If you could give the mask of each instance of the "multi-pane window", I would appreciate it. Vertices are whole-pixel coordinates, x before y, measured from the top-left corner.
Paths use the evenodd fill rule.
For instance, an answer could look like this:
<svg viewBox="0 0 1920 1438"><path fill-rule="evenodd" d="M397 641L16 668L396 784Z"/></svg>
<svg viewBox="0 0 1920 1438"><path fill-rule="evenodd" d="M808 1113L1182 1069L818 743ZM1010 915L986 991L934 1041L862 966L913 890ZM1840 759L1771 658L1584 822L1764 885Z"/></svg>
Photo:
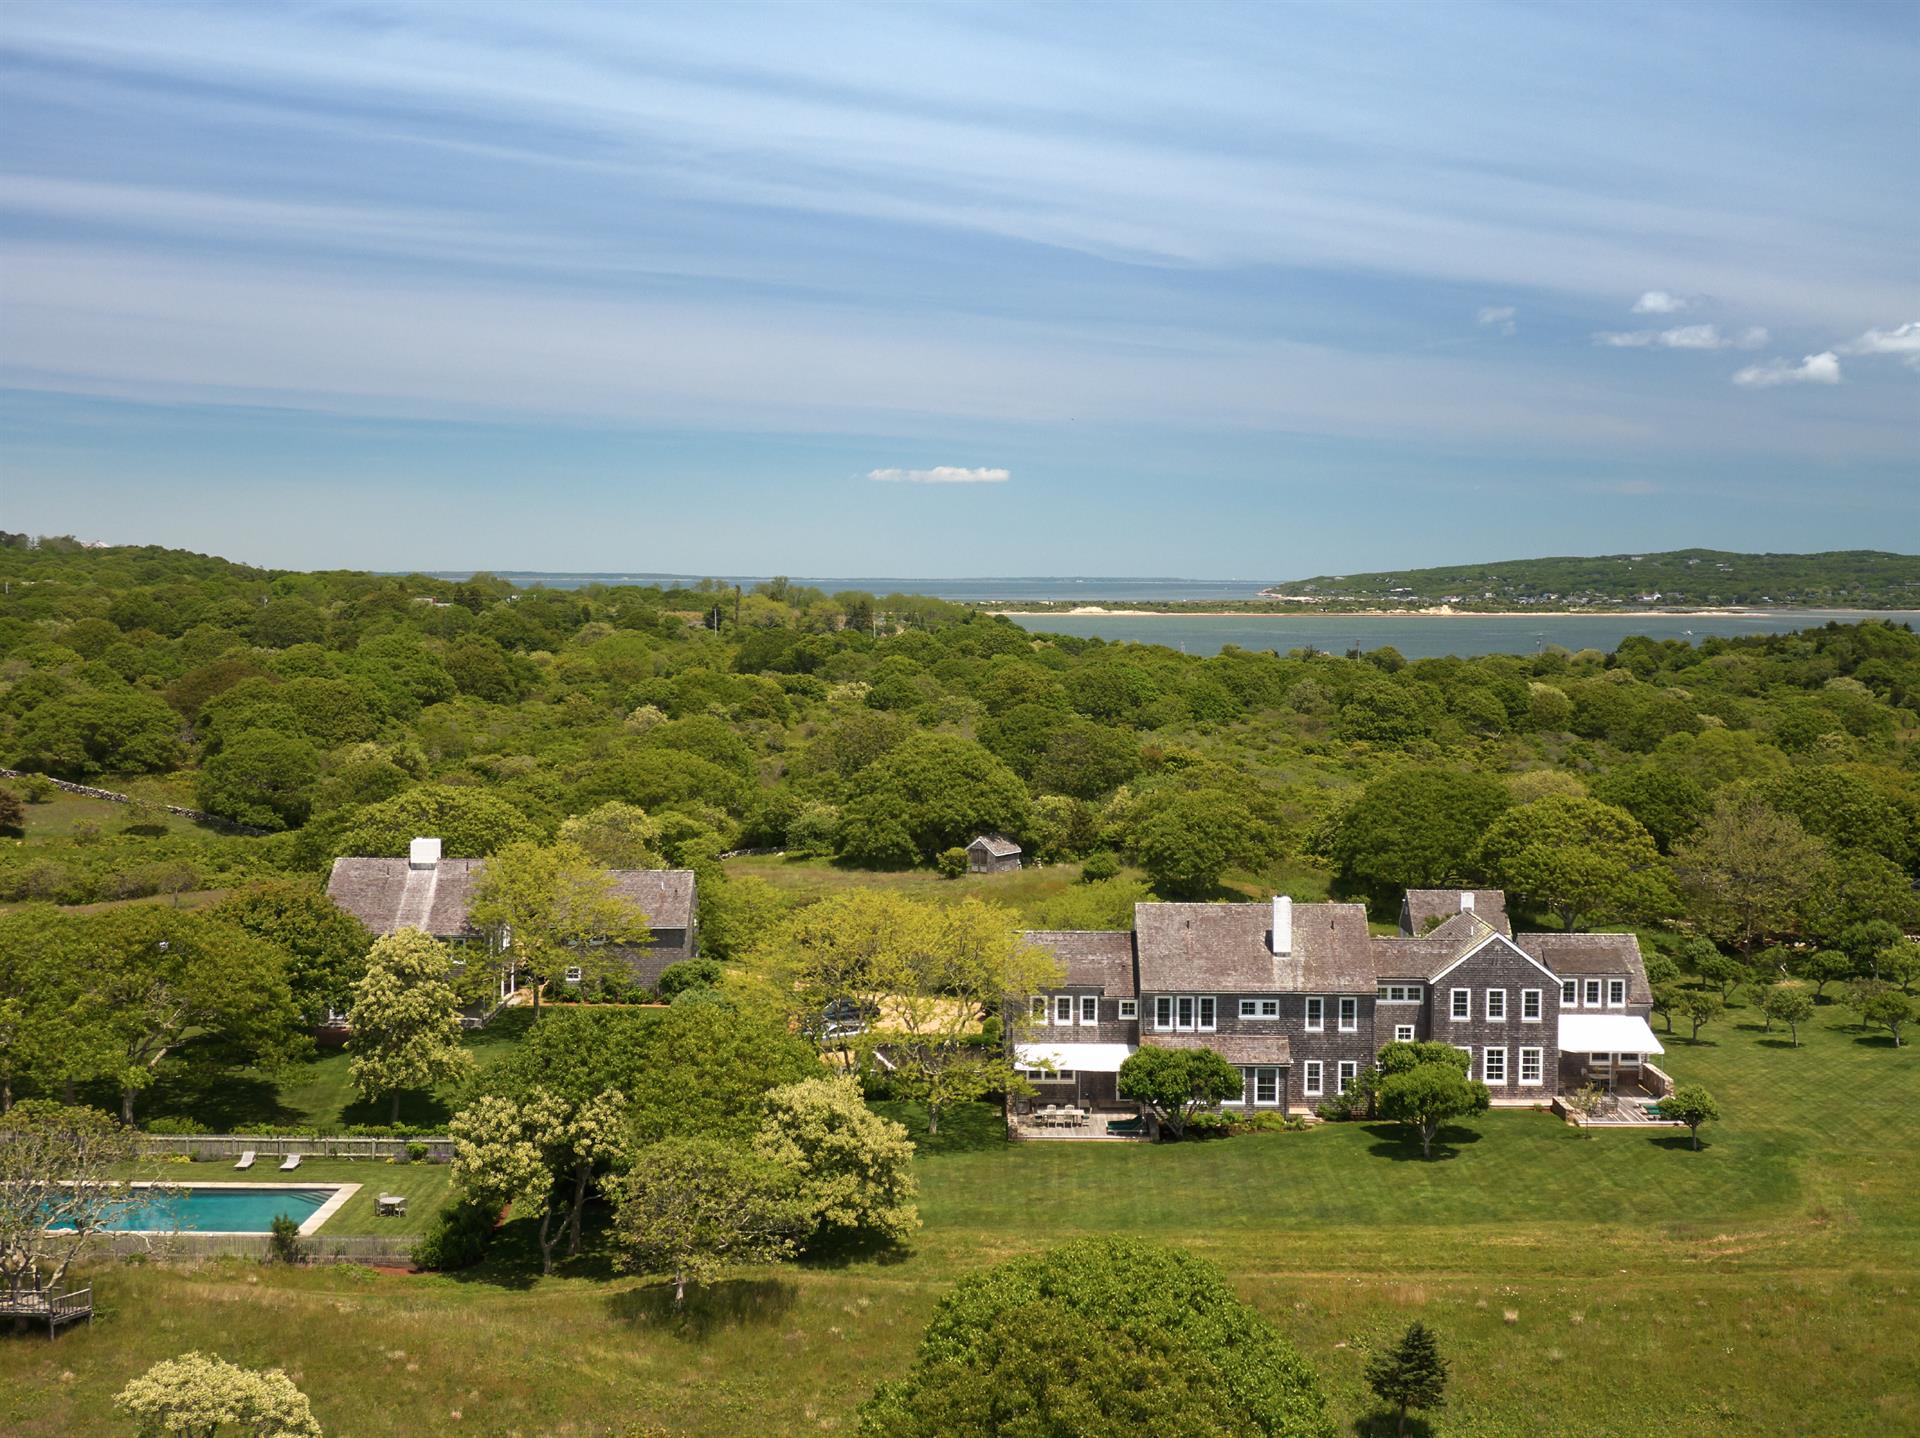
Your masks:
<svg viewBox="0 0 1920 1438"><path fill-rule="evenodd" d="M1502 1047L1490 1047L1483 1050L1483 1081L1489 1085L1504 1085L1507 1081L1506 1065L1507 1051Z"/></svg>
<svg viewBox="0 0 1920 1438"><path fill-rule="evenodd" d="M1585 1007L1599 1007L1601 1003L1601 981L1597 979L1590 979L1585 982Z"/></svg>
<svg viewBox="0 0 1920 1438"><path fill-rule="evenodd" d="M1355 1032L1357 1028L1357 998L1343 996L1339 1001L1339 1019L1338 1026L1340 1032Z"/></svg>
<svg viewBox="0 0 1920 1438"><path fill-rule="evenodd" d="M1394 1036L1396 1042L1412 1042L1415 1038L1415 1025L1409 1024L1395 1025Z"/></svg>
<svg viewBox="0 0 1920 1438"><path fill-rule="evenodd" d="M1308 997L1305 1001L1305 1028L1307 1032L1320 1032L1324 1030L1324 1007L1325 1001L1323 997Z"/></svg>
<svg viewBox="0 0 1920 1438"><path fill-rule="evenodd" d="M1323 1063L1319 1060L1306 1060L1303 1069L1304 1093L1310 1097L1320 1096L1323 1092Z"/></svg>
<svg viewBox="0 0 1920 1438"><path fill-rule="evenodd" d="M1564 1006L1572 1006L1577 1004L1578 998L1578 985L1576 980L1565 980L1562 984L1562 997L1561 1001Z"/></svg>
<svg viewBox="0 0 1920 1438"><path fill-rule="evenodd" d="M1213 1032L1216 1027L1216 996L1206 995L1198 997L1198 1029L1203 1032Z"/></svg>
<svg viewBox="0 0 1920 1438"><path fill-rule="evenodd" d="M1045 996L1033 996L1031 1000L1031 1015L1036 1022L1044 1025L1047 1021L1048 1007L1048 1001Z"/></svg>
<svg viewBox="0 0 1920 1438"><path fill-rule="evenodd" d="M1171 1030L1174 1026L1173 1011L1173 1001L1171 996L1161 995L1155 997L1155 1029L1163 1031Z"/></svg>
<svg viewBox="0 0 1920 1438"><path fill-rule="evenodd" d="M1607 1000L1608 1007L1624 1007L1626 1000L1626 985L1624 979L1612 979L1608 981Z"/></svg>
<svg viewBox="0 0 1920 1438"><path fill-rule="evenodd" d="M582 981L583 971L582 966L568 966L565 970L565 982L576 985Z"/></svg>
<svg viewBox="0 0 1920 1438"><path fill-rule="evenodd" d="M1081 996L1079 1022L1083 1025L1092 1025L1098 1022L1098 1000L1096 996Z"/></svg>
<svg viewBox="0 0 1920 1438"><path fill-rule="evenodd" d="M1279 1070L1274 1067L1258 1067L1244 1071L1252 1078L1253 1098L1255 1105L1277 1105L1279 1101Z"/></svg>
<svg viewBox="0 0 1920 1438"><path fill-rule="evenodd" d="M1470 990L1465 988L1456 988L1451 991L1450 1018L1461 1022L1470 1018Z"/></svg>
<svg viewBox="0 0 1920 1438"><path fill-rule="evenodd" d="M1068 995L1058 995L1055 1001L1054 1023L1065 1025L1069 1025L1073 1022L1074 1004L1073 996Z"/></svg>
<svg viewBox="0 0 1920 1438"><path fill-rule="evenodd" d="M1538 1047L1524 1047L1519 1050L1519 1084L1524 1085L1541 1085L1543 1076L1543 1049Z"/></svg>
<svg viewBox="0 0 1920 1438"><path fill-rule="evenodd" d="M1176 1015L1175 1028L1179 1031L1192 1031L1195 1027L1196 1003L1193 995L1180 995L1175 998Z"/></svg>
<svg viewBox="0 0 1920 1438"><path fill-rule="evenodd" d="M1489 1021L1503 1021L1507 1018L1506 1007L1506 989L1488 989L1486 993L1486 1016Z"/></svg>
<svg viewBox="0 0 1920 1438"><path fill-rule="evenodd" d="M1118 1001L1118 1017L1123 1020L1136 1020L1138 1013L1137 1000L1131 999L1123 999Z"/></svg>
<svg viewBox="0 0 1920 1438"><path fill-rule="evenodd" d="M1357 1076L1357 1061L1349 1060L1340 1060L1337 1067L1336 1094L1344 1094L1350 1084Z"/></svg>
<svg viewBox="0 0 1920 1438"><path fill-rule="evenodd" d="M1280 1001L1276 998L1255 999L1251 998L1242 998L1239 1002L1239 1018L1246 1019L1275 1020L1280 1017Z"/></svg>
<svg viewBox="0 0 1920 1438"><path fill-rule="evenodd" d="M1522 1020L1526 1022L1539 1022L1542 1018L1543 993L1541 989L1522 989Z"/></svg>
<svg viewBox="0 0 1920 1438"><path fill-rule="evenodd" d="M1383 1002L1420 1002L1423 996L1423 986L1418 984L1380 984L1377 989L1377 998Z"/></svg>

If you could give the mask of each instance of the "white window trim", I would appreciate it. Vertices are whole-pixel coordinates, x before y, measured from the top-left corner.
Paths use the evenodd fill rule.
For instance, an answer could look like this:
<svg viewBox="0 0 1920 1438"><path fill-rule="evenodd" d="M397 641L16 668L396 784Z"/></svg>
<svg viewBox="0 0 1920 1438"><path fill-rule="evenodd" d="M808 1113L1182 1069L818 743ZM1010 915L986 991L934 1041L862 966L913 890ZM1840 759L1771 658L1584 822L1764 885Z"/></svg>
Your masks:
<svg viewBox="0 0 1920 1438"><path fill-rule="evenodd" d="M1243 998L1238 1001L1238 1016L1242 1021L1259 1022L1276 1022L1280 1017L1280 1001L1276 998ZM1262 1012L1265 1008L1271 1012Z"/></svg>
<svg viewBox="0 0 1920 1438"><path fill-rule="evenodd" d="M1154 1001L1154 1028L1156 1032L1171 1032L1174 1026L1174 1010L1172 995L1157 995Z"/></svg>
<svg viewBox="0 0 1920 1438"><path fill-rule="evenodd" d="M1305 1060L1303 1067L1303 1091L1306 1097L1318 1097L1323 1095L1324 1071L1323 1060Z"/></svg>
<svg viewBox="0 0 1920 1438"><path fill-rule="evenodd" d="M1449 1017L1451 1021L1460 1022L1471 1021L1471 990L1467 988L1453 988L1450 993Z"/></svg>
<svg viewBox="0 0 1920 1438"><path fill-rule="evenodd" d="M1042 1026L1049 1026L1049 1020L1051 1004L1047 996L1043 995L1036 995L1031 998L1030 1009L1030 1015L1033 1021Z"/></svg>
<svg viewBox="0 0 1920 1438"><path fill-rule="evenodd" d="M1508 1086L1510 1082L1507 1060L1507 1049L1503 1046L1487 1046L1482 1050L1482 1081L1489 1086ZM1496 1079L1492 1076L1488 1060L1496 1053L1499 1057L1500 1076Z"/></svg>
<svg viewBox="0 0 1920 1438"><path fill-rule="evenodd" d="M1080 997L1078 1022L1080 1026L1092 1026L1098 1024L1098 997L1089 995L1084 995ZM1093 1009L1090 1017L1089 1008Z"/></svg>
<svg viewBox="0 0 1920 1438"><path fill-rule="evenodd" d="M1305 1000L1305 1031L1311 1033L1324 1032L1325 1008L1325 998L1321 996L1308 996Z"/></svg>
<svg viewBox="0 0 1920 1438"><path fill-rule="evenodd" d="M1058 1025L1071 1026L1074 1020L1075 1003L1073 995L1064 994L1055 996L1054 1005L1054 1023Z"/></svg>
<svg viewBox="0 0 1920 1438"><path fill-rule="evenodd" d="M1401 1024L1395 1026L1395 1042L1414 1042L1416 1035L1416 1026L1412 1024Z"/></svg>
<svg viewBox="0 0 1920 1438"><path fill-rule="evenodd" d="M583 978L583 971L582 966L567 966L564 972L564 982L571 984L579 984Z"/></svg>
<svg viewBox="0 0 1920 1438"><path fill-rule="evenodd" d="M1196 1009L1196 1032L1211 1033L1217 1032L1218 1002L1217 995L1196 995L1195 999Z"/></svg>
<svg viewBox="0 0 1920 1438"><path fill-rule="evenodd" d="M1242 1078L1242 1088L1239 1095L1233 1098L1224 1098L1220 1100L1220 1107L1244 1107L1248 1105L1247 1094L1252 1084L1252 1069L1242 1066L1236 1066Z"/></svg>
<svg viewBox="0 0 1920 1438"><path fill-rule="evenodd" d="M1283 1094L1280 1068L1270 1065L1260 1065L1247 1068L1243 1072L1253 1094L1252 1101L1253 1106L1270 1108L1280 1106ZM1259 1097L1258 1087L1262 1073L1272 1076L1272 1097L1265 1099Z"/></svg>
<svg viewBox="0 0 1920 1438"><path fill-rule="evenodd" d="M1518 1082L1520 1086L1541 1086L1544 1082L1544 1049L1536 1046L1526 1046L1519 1049ZM1531 1054L1536 1073L1532 1079L1527 1078L1528 1059Z"/></svg>
<svg viewBox="0 0 1920 1438"><path fill-rule="evenodd" d="M1609 979L1607 983L1607 989L1606 1008L1626 1008L1626 981L1622 979ZM1614 996L1616 990L1620 997L1616 1000Z"/></svg>
<svg viewBox="0 0 1920 1438"><path fill-rule="evenodd" d="M1521 989L1521 1023L1536 1023L1543 1022L1544 1010L1544 996L1542 990L1535 988ZM1528 1015L1529 999L1531 999L1534 1011L1532 1015Z"/></svg>
<svg viewBox="0 0 1920 1438"><path fill-rule="evenodd" d="M1578 1005L1579 995L1579 980L1562 980L1561 997L1561 1002L1563 1006L1573 1007Z"/></svg>
<svg viewBox="0 0 1920 1438"><path fill-rule="evenodd" d="M1344 1095L1349 1084L1357 1079L1358 1065L1356 1060L1339 1060L1337 1064L1336 1077L1336 1095Z"/></svg>
<svg viewBox="0 0 1920 1438"><path fill-rule="evenodd" d="M1118 1003L1118 1017L1122 1020L1138 1020L1138 999L1120 999Z"/></svg>
<svg viewBox="0 0 1920 1438"><path fill-rule="evenodd" d="M1421 1003L1424 997L1422 985L1416 984L1383 983L1377 986L1376 999L1377 1003Z"/></svg>
<svg viewBox="0 0 1920 1438"><path fill-rule="evenodd" d="M1503 988L1490 988L1485 991L1486 1022L1507 1022L1507 990ZM1499 1013L1494 1013L1497 998Z"/></svg>
<svg viewBox="0 0 1920 1438"><path fill-rule="evenodd" d="M1602 981L1598 979L1590 979L1585 981L1583 1007L1594 1008L1601 1007Z"/></svg>
<svg viewBox="0 0 1920 1438"><path fill-rule="evenodd" d="M1338 998L1338 1033L1354 1033L1358 1031L1358 997L1343 997Z"/></svg>

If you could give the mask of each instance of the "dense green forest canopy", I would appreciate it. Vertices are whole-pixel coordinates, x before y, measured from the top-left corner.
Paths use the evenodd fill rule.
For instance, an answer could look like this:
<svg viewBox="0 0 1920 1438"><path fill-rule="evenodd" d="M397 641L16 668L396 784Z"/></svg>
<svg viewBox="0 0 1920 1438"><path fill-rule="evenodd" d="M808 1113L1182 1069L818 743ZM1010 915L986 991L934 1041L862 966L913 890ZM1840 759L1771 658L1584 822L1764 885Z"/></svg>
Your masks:
<svg viewBox="0 0 1920 1438"><path fill-rule="evenodd" d="M400 851L412 833L440 832L452 853L484 853L614 802L646 810L666 861L703 869L703 918L720 953L773 902L724 883L717 856L742 846L786 850L866 869L925 868L981 830L1011 834L1033 861L1132 861L1160 894L1204 897L1315 869L1339 891L1390 905L1397 885L1526 877L1518 902L1547 923L1674 918L1689 893L1679 872L1646 876L1646 855L1677 864L1720 806L1750 800L1791 826L1849 893L1826 892L1827 921L1775 918L1727 937L1742 944L1869 919L1908 923L1920 835L1920 639L1907 626L1875 622L1689 644L1629 638L1614 651L1406 660L1390 649L1347 655L1229 650L1203 659L1159 647L1029 633L1005 620L928 598L823 592L794 585L519 589L482 574L464 582L350 572L282 573L154 547L94 549L49 541L0 546L0 753L10 766L192 806L267 833L209 832L142 809L0 849L0 901L83 902L322 874L338 853ZM1556 853L1603 849L1621 877L1609 893L1573 892L1553 879ZM1087 922L1121 923L1140 882L1123 876L1088 886Z"/></svg>
<svg viewBox="0 0 1920 1438"><path fill-rule="evenodd" d="M1465 608L1502 608L1543 605L1622 607L1753 605L1907 608L1920 606L1920 556L1865 550L1793 554L1756 554L1688 549L1669 552L1582 557L1556 557L1313 577L1274 585L1269 593L1361 606L1452 605Z"/></svg>

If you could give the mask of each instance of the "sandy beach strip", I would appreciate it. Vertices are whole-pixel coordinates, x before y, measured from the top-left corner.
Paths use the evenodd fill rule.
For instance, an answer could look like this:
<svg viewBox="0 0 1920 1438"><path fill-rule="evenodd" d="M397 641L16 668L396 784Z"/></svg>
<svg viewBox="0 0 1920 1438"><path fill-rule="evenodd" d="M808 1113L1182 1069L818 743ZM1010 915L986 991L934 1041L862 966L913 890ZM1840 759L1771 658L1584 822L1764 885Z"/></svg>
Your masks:
<svg viewBox="0 0 1920 1438"><path fill-rule="evenodd" d="M1659 609L1553 611L1539 610L1476 610L1451 608L1355 610L1147 610L1093 606L1080 606L1067 610L1044 610L998 607L983 612L1004 617L1063 618L1105 617L1266 619L1270 618L1351 619L1377 618L1542 619L1577 618L1714 618L1731 617L1769 619L1791 612L1786 610L1720 609L1677 610ZM1811 610L1807 613L1838 613L1842 611ZM1871 615L1879 611L1843 611Z"/></svg>

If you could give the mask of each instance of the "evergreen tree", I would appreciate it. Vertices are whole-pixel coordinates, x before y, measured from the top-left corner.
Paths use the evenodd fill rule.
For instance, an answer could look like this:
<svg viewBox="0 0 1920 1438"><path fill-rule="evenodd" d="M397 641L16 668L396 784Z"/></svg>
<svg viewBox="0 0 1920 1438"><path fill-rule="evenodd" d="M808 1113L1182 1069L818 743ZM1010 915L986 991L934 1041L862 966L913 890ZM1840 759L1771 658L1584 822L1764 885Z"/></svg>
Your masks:
<svg viewBox="0 0 1920 1438"><path fill-rule="evenodd" d="M1422 1322L1414 1321L1398 1344L1375 1355L1368 1363L1365 1376L1376 1396L1397 1410L1397 1433L1404 1435L1408 1409L1431 1410L1444 1406L1444 1393L1448 1374L1434 1335Z"/></svg>

